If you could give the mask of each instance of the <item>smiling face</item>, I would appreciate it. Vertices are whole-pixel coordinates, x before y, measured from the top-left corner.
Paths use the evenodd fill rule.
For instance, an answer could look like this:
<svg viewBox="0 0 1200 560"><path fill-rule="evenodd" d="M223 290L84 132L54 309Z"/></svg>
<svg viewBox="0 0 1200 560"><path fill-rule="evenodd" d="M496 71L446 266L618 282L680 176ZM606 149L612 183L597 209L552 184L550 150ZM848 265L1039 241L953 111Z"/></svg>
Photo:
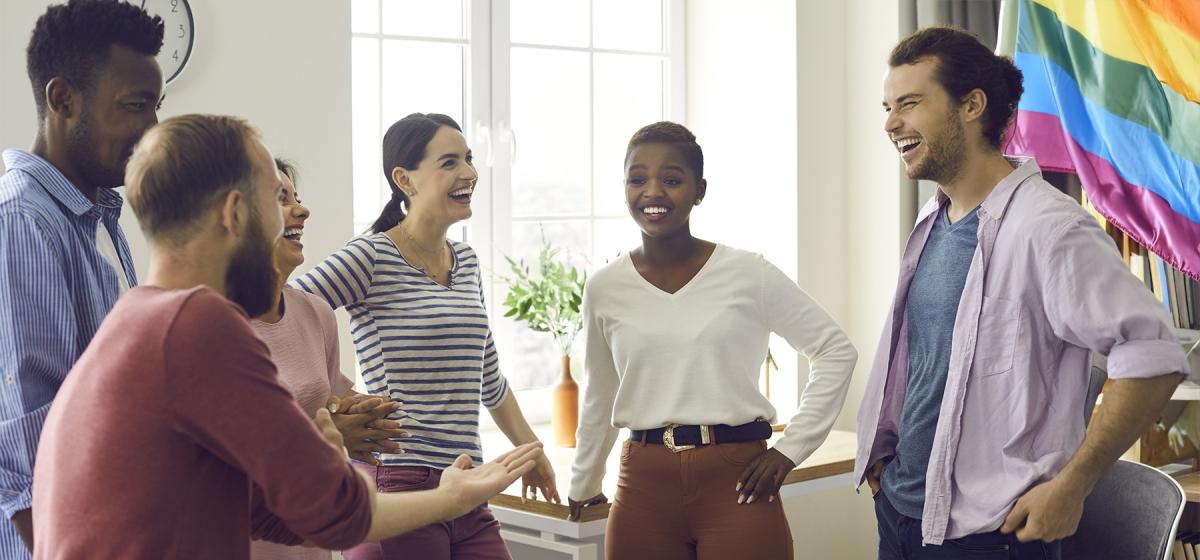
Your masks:
<svg viewBox="0 0 1200 560"><path fill-rule="evenodd" d="M282 207L283 227L283 235L275 242L275 263L282 276L286 277L304 262L303 246L301 239L303 235L305 223L311 213L301 202L292 180L287 174L280 172L280 178L284 187L279 196L279 202Z"/></svg>
<svg viewBox="0 0 1200 560"><path fill-rule="evenodd" d="M85 182L101 188L113 188L123 185L126 166L136 144L146 130L158 122L156 113L162 94L163 78L155 58L121 45L113 45L102 69L96 70L93 86L87 94L81 94L82 104L78 115L68 123L67 151Z"/></svg>
<svg viewBox="0 0 1200 560"><path fill-rule="evenodd" d="M930 180L942 184L950 183L959 174L966 156L966 131L957 100L952 99L936 78L937 63L935 58L925 58L914 64L905 64L890 69L884 84L884 108L888 115L884 129L905 164L907 176L914 180Z"/></svg>
<svg viewBox="0 0 1200 560"><path fill-rule="evenodd" d="M410 204L409 215L423 220L428 219L436 223L452 224L470 218L472 214L470 205L478 177L471 152L462 133L448 126L441 126L427 145L425 151L425 156L416 168L411 170L397 168L393 172L393 180L408 196Z"/></svg>
<svg viewBox="0 0 1200 560"><path fill-rule="evenodd" d="M648 143L634 146L626 160L625 179L626 204L631 215L645 237L659 237L689 231L688 224L691 210L705 194L706 181L697 177L680 150L667 143Z"/></svg>

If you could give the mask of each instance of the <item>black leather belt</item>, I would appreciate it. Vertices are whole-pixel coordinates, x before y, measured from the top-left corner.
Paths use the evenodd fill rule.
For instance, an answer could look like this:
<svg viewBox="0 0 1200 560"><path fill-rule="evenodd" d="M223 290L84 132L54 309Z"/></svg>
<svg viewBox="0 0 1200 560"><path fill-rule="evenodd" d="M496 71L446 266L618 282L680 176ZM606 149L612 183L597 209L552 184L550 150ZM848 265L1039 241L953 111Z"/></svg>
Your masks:
<svg viewBox="0 0 1200 560"><path fill-rule="evenodd" d="M675 453L701 445L766 440L772 436L771 424L763 419L748 423L736 426L722 425L674 425L647 430L632 430L630 439L652 444L662 444Z"/></svg>

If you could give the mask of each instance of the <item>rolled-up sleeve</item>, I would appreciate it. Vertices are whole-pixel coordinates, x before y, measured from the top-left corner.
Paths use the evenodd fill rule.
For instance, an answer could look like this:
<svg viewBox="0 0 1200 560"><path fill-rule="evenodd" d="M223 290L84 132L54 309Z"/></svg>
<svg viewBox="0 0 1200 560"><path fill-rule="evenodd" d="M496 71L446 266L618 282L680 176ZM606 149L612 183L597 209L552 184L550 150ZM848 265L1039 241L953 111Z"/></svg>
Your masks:
<svg viewBox="0 0 1200 560"><path fill-rule="evenodd" d="M76 326L66 279L56 252L36 223L28 215L0 215L0 507L7 517L31 507L33 465L42 428L52 400L79 352L76 341Z"/></svg>
<svg viewBox="0 0 1200 560"><path fill-rule="evenodd" d="M1057 234L1049 237L1042 258L1047 269L1044 297L1046 314L1056 335L1067 342L1108 356L1108 377L1113 378L1145 378L1181 372L1190 374L1185 354L1167 314L1150 290L1130 272L1114 249L1111 239L1089 218L1070 221L1057 230Z"/></svg>

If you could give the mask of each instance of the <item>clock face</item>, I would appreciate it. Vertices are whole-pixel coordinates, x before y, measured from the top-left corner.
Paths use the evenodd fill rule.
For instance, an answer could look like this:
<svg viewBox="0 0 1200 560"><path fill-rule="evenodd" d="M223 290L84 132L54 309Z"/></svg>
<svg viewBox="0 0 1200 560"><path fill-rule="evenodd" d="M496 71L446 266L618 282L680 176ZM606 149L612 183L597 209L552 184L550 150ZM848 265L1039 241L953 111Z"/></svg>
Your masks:
<svg viewBox="0 0 1200 560"><path fill-rule="evenodd" d="M192 53L194 46L194 17L188 0L127 0L131 3L142 7L149 15L162 17L164 27L163 45L157 59L166 82L171 83L184 69Z"/></svg>

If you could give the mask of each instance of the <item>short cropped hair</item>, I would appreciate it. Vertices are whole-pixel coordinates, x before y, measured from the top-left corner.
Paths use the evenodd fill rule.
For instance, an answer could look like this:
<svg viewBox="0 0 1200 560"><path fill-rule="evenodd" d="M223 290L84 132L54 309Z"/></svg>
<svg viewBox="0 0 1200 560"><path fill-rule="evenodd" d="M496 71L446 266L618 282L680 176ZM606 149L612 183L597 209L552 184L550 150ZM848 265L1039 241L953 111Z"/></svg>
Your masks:
<svg viewBox="0 0 1200 560"><path fill-rule="evenodd" d="M151 128L139 142L128 164L126 174L127 197L143 231L151 241L173 240L193 230L197 220L232 189L239 188L249 197L255 172L250 153L250 142L259 139L259 133L245 121L234 117L192 114L171 118Z"/></svg>
<svg viewBox="0 0 1200 560"><path fill-rule="evenodd" d="M123 0L70 0L67 4L53 5L37 20L27 48L27 73L30 79L39 118L45 117L46 99L45 92L47 84L55 77L61 77L88 95L94 90L95 78L113 45L122 45L148 56L157 56L162 46L164 30L162 19L157 16L151 17L141 8Z"/></svg>
<svg viewBox="0 0 1200 560"><path fill-rule="evenodd" d="M703 173L704 161L702 149L697 142L694 134L681 124L667 121L660 121L643 127L634 133L628 144L625 159L627 161L634 148L642 144L659 143L668 144L679 150L696 175L696 180L703 179Z"/></svg>

